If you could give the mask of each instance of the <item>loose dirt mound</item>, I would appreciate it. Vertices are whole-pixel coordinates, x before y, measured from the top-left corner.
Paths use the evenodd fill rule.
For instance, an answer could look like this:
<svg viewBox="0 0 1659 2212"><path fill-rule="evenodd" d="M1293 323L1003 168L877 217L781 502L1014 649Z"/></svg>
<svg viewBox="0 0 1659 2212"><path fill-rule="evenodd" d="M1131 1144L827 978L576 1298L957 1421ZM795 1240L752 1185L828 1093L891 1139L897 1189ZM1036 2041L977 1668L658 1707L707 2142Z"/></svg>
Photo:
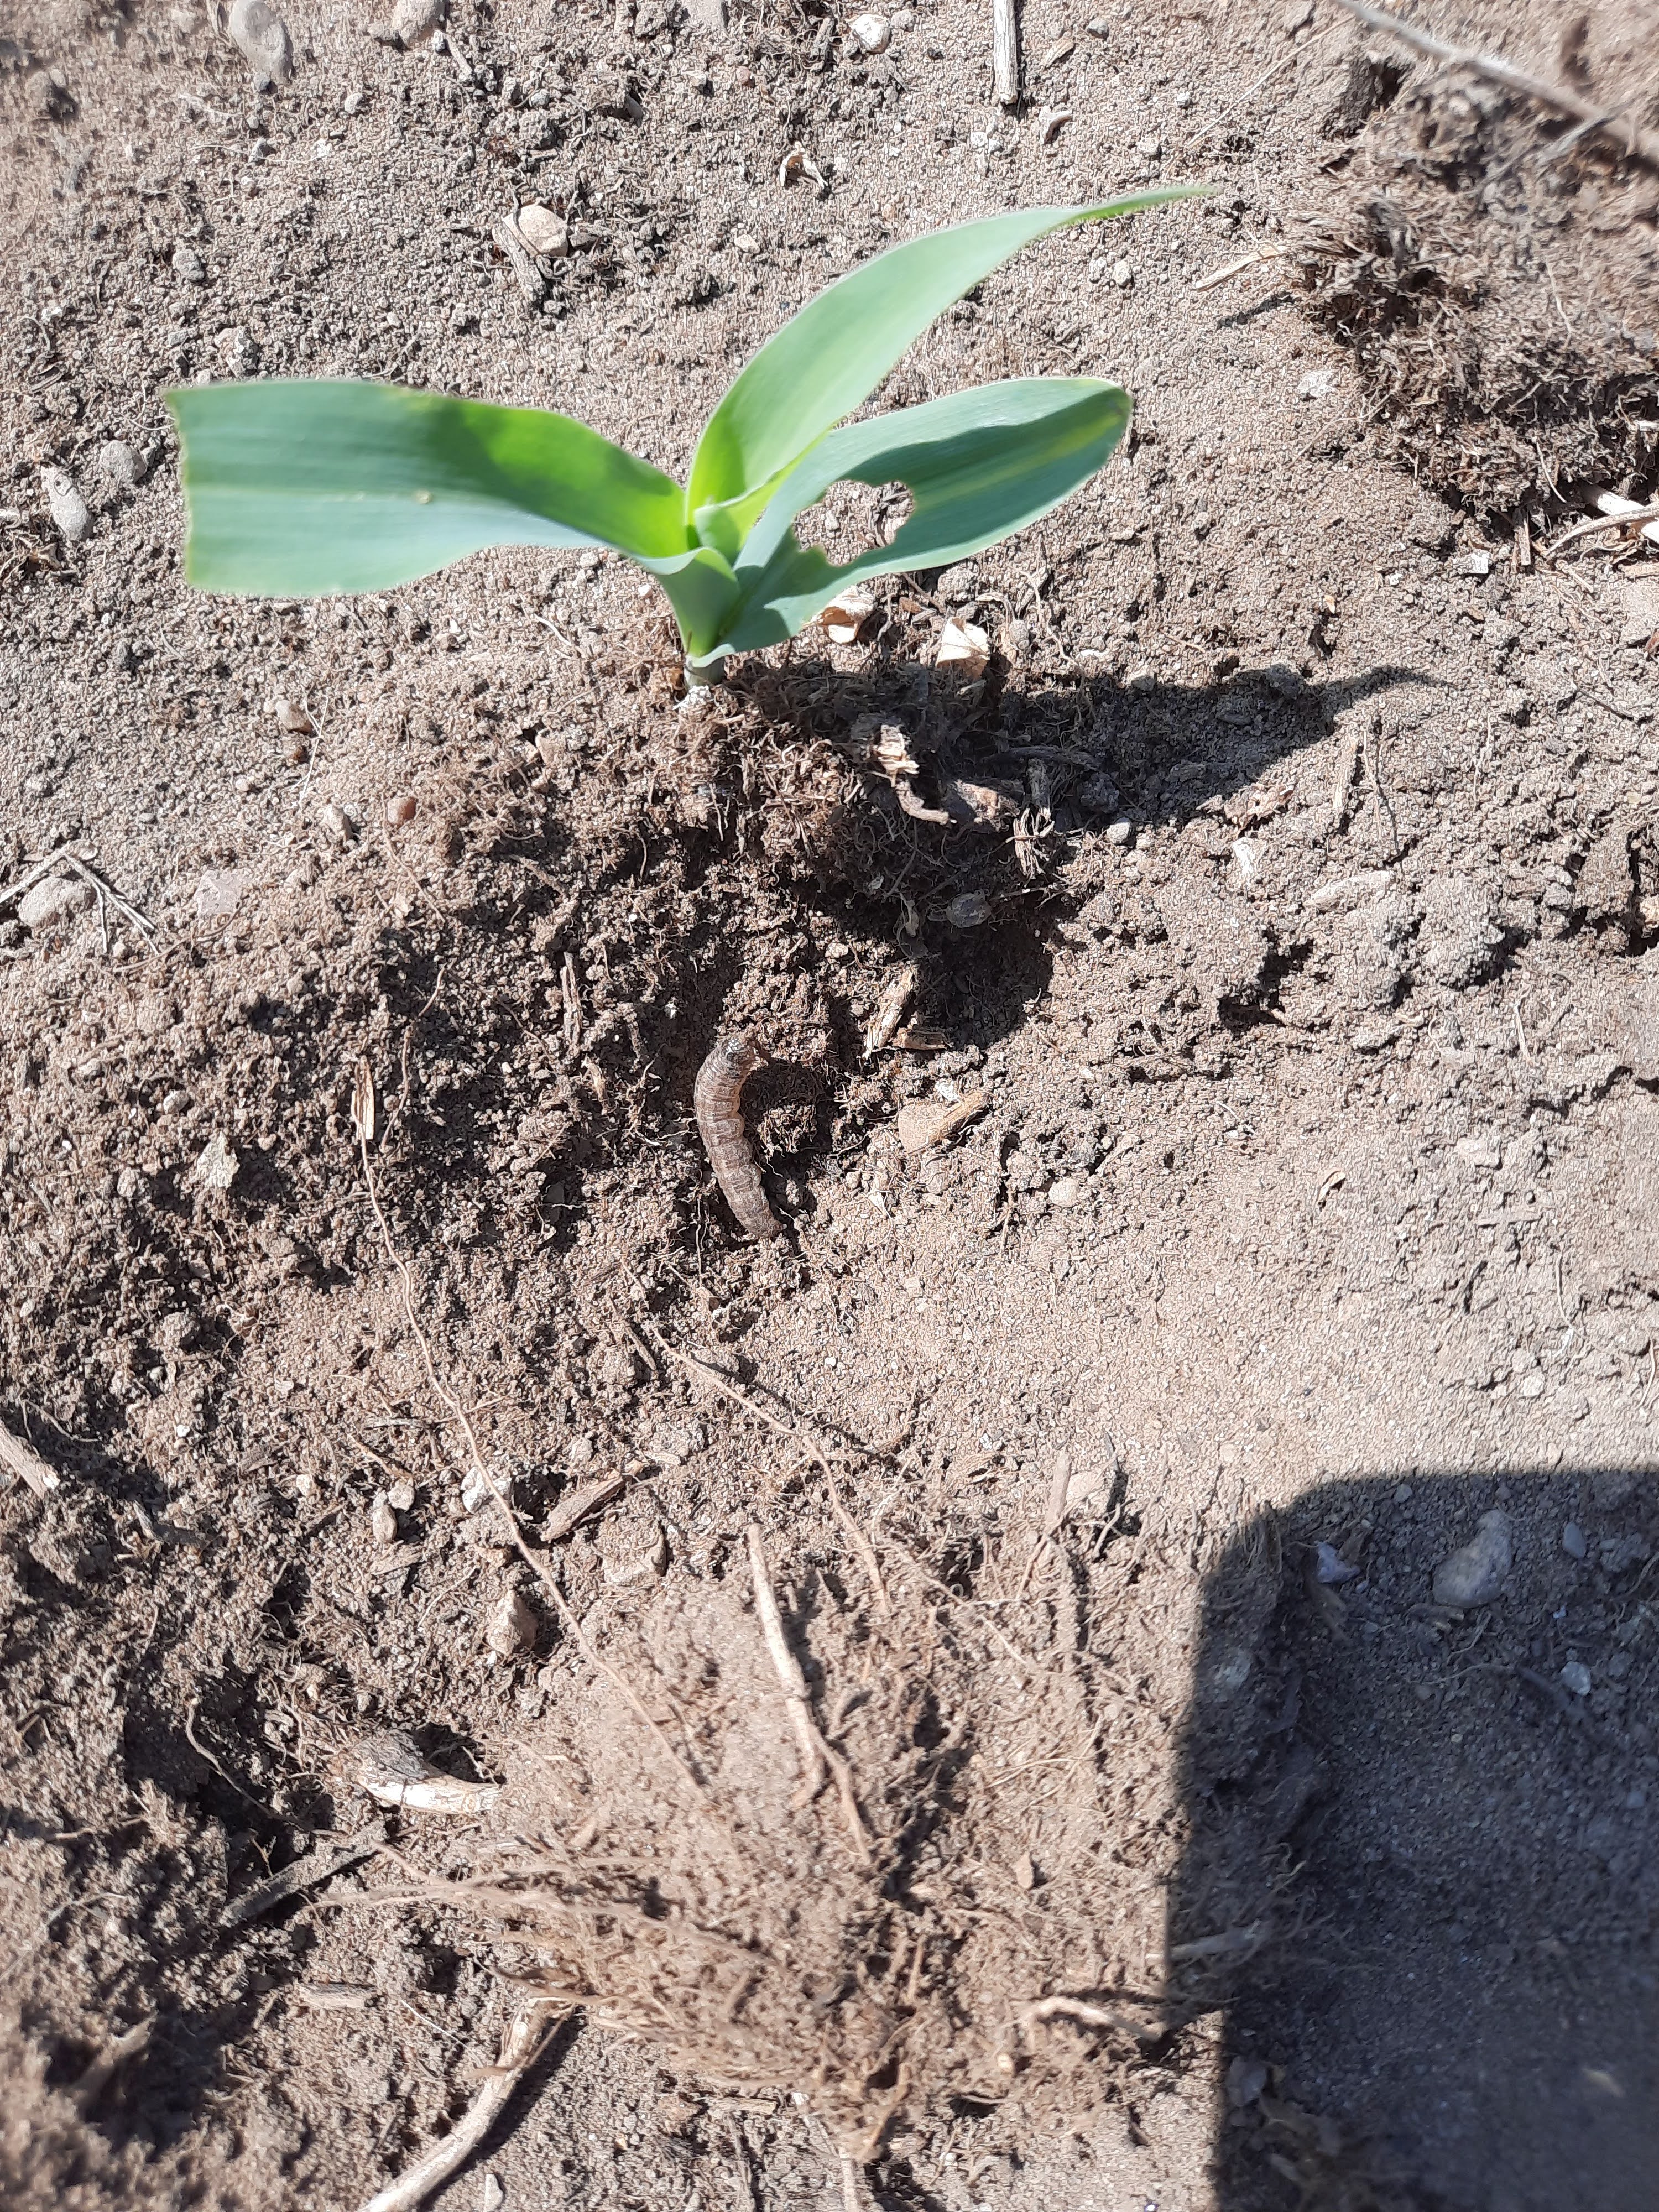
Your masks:
<svg viewBox="0 0 1659 2212"><path fill-rule="evenodd" d="M1355 354L1382 450L1407 465L1424 484L1483 514L1531 507L1554 514L1564 494L1589 486L1651 497L1659 448L1659 175L1613 145L1467 70L1415 60L1405 46L1372 33L1346 60L1326 128L1339 137L1364 127L1310 217L1291 220L1296 253L1315 319ZM1437 24L1442 36L1471 40L1495 27L1504 54L1638 124L1659 116L1659 33L1650 10L1535 11L1528 23Z"/></svg>
<svg viewBox="0 0 1659 2212"><path fill-rule="evenodd" d="M806 2093L861 2165L873 2159L890 2121L945 2118L952 2100L994 2111L1012 2130L1119 2095L1117 2069L1083 2063L1102 2049L1124 2058L1164 2040L1170 2019L1158 1993L1164 1888L1183 1840L1164 1753L1168 1622L1161 1608L1127 1603L1146 1562L1103 1491L1077 1501L1063 1550L1041 1535L990 1548L970 1519L921 1540L938 1572L908 1549L902 1506L881 1527L884 1580L871 1583L876 1553L849 1578L844 1546L791 1547L793 1581L783 1589L786 1644L805 1655L810 1707L787 1700L751 1603L753 1566L743 1547L721 1547L703 1585L672 1609L645 1602L615 1617L599 1649L661 1727L648 1737L640 1713L608 1686L535 1729L514 1761L529 1773L499 1809L516 1838L493 1900L541 1966L532 1985L644 2040L677 2072L710 2087ZM793 1721L811 1710L823 1717L810 1754Z"/></svg>

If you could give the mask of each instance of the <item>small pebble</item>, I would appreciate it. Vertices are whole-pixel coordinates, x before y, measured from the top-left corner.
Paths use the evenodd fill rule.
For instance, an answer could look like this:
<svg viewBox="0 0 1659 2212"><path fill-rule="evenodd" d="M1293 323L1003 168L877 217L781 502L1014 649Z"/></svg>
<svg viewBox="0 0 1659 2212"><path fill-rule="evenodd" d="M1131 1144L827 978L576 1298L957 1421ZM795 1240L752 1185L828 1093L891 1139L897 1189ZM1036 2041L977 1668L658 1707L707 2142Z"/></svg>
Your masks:
<svg viewBox="0 0 1659 2212"><path fill-rule="evenodd" d="M505 2201L506 2194L505 2188L496 2175L487 2172L482 2178L479 2199L480 2212L499 2212Z"/></svg>
<svg viewBox="0 0 1659 2212"><path fill-rule="evenodd" d="M1559 1679L1565 1688L1574 1695L1581 1697L1587 1696L1592 1688L1593 1679L1589 1669L1581 1662L1574 1660L1565 1663L1559 1671Z"/></svg>
<svg viewBox="0 0 1659 2212"><path fill-rule="evenodd" d="M198 919L206 921L223 920L234 916L245 894L254 886L255 878L250 872L235 869L209 869L203 872L195 895L194 908Z"/></svg>
<svg viewBox="0 0 1659 2212"><path fill-rule="evenodd" d="M1060 1176L1049 1187L1048 1196L1050 1206L1061 1210L1070 1210L1079 1206L1082 1194L1082 1187L1078 1179L1071 1176Z"/></svg>
<svg viewBox="0 0 1659 2212"><path fill-rule="evenodd" d="M486 1638L489 1650L502 1660L511 1660L533 1646L538 1629L538 1618L521 1594L514 1589L504 1593L491 1613Z"/></svg>
<svg viewBox="0 0 1659 2212"><path fill-rule="evenodd" d="M1524 1401L1535 1401L1542 1396L1546 1387L1543 1376L1535 1371L1528 1371L1519 1377L1516 1385L1517 1395Z"/></svg>
<svg viewBox="0 0 1659 2212"><path fill-rule="evenodd" d="M563 258L569 253L568 229L564 219L541 204L530 203L518 208L515 220L520 234L532 252L551 258Z"/></svg>
<svg viewBox="0 0 1659 2212"><path fill-rule="evenodd" d="M1501 1165L1502 1152L1497 1138L1490 1132L1474 1133L1458 1140L1454 1147L1457 1157L1467 1164L1482 1169L1496 1169Z"/></svg>
<svg viewBox="0 0 1659 2212"><path fill-rule="evenodd" d="M42 485L52 521L66 541L74 544L85 537L90 526L91 514L71 476L62 468L48 467L41 471Z"/></svg>
<svg viewBox="0 0 1659 2212"><path fill-rule="evenodd" d="M304 705L280 696L274 702L274 714L279 729L286 732L305 736L315 734L315 724Z"/></svg>
<svg viewBox="0 0 1659 2212"><path fill-rule="evenodd" d="M353 823L344 809L337 802L331 800L322 805L318 817L321 826L329 836L342 842L349 841L353 834Z"/></svg>
<svg viewBox="0 0 1659 2212"><path fill-rule="evenodd" d="M1129 845L1133 836L1133 824L1126 818L1121 817L1109 823L1105 832L1106 842L1115 847L1124 848Z"/></svg>
<svg viewBox="0 0 1659 2212"><path fill-rule="evenodd" d="M1587 1540L1582 1530L1576 1522L1569 1522L1564 1527L1561 1538L1563 1550L1574 1559L1582 1560L1586 1558L1588 1550Z"/></svg>
<svg viewBox="0 0 1659 2212"><path fill-rule="evenodd" d="M226 23L227 33L248 63L257 88L263 90L288 81L293 74L292 48L288 26L264 0L234 0Z"/></svg>
<svg viewBox="0 0 1659 2212"><path fill-rule="evenodd" d="M398 1532L396 1514L385 1493L376 1492L372 1504L370 1516L371 1529L375 1541L382 1546L390 1546L396 1541Z"/></svg>
<svg viewBox="0 0 1659 2212"><path fill-rule="evenodd" d="M1443 1558L1434 1571L1432 1589L1435 1603L1455 1607L1470 1607L1492 1602L1498 1596L1513 1561L1510 1517L1495 1509L1481 1516L1471 1541Z"/></svg>
<svg viewBox="0 0 1659 2212"><path fill-rule="evenodd" d="M391 39L406 48L430 40L433 33L441 28L447 15L446 0L397 0L386 29Z"/></svg>
<svg viewBox="0 0 1659 2212"><path fill-rule="evenodd" d="M1240 2056L1233 2060L1228 2069L1225 2085L1229 2103L1235 2110L1243 2111L1256 2100L1267 2087L1269 2069L1266 2063L1261 2059Z"/></svg>
<svg viewBox="0 0 1659 2212"><path fill-rule="evenodd" d="M385 812L386 822L393 827L404 826L414 818L417 810L416 799L410 793L393 794L386 801Z"/></svg>
<svg viewBox="0 0 1659 2212"><path fill-rule="evenodd" d="M848 27L849 33L864 52L878 54L885 51L890 40L892 26L887 17L870 11L853 17Z"/></svg>
<svg viewBox="0 0 1659 2212"><path fill-rule="evenodd" d="M107 441L100 447L97 459L98 471L107 480L125 489L134 489L142 480L146 471L143 460L131 446L121 441Z"/></svg>
<svg viewBox="0 0 1659 2212"><path fill-rule="evenodd" d="M85 881L49 877L24 893L16 906L16 919L30 931L40 930L93 907L97 895Z"/></svg>
<svg viewBox="0 0 1659 2212"><path fill-rule="evenodd" d="M989 919L991 910L990 901L983 892L975 891L959 895L950 902L945 911L947 920L952 927L964 931L980 927Z"/></svg>
<svg viewBox="0 0 1659 2212"><path fill-rule="evenodd" d="M192 284L204 283L207 273L205 263L194 246L186 240L181 240L175 244L171 258L171 265L174 274L185 283Z"/></svg>
<svg viewBox="0 0 1659 2212"><path fill-rule="evenodd" d="M1156 136L1147 136L1137 142L1137 151L1145 159L1158 159L1163 153L1162 139Z"/></svg>
<svg viewBox="0 0 1659 2212"><path fill-rule="evenodd" d="M1115 289L1127 289L1133 284L1134 274L1132 264L1127 259L1119 259L1113 264L1110 271L1110 279Z"/></svg>
<svg viewBox="0 0 1659 2212"><path fill-rule="evenodd" d="M1321 1584L1339 1585L1358 1577L1361 1570L1344 1560L1337 1548L1328 1542L1322 1541L1317 1545L1316 1577Z"/></svg>
<svg viewBox="0 0 1659 2212"><path fill-rule="evenodd" d="M1310 401L1328 398L1334 392L1337 380L1335 370L1327 368L1311 369L1304 374L1297 385L1297 396L1299 400Z"/></svg>

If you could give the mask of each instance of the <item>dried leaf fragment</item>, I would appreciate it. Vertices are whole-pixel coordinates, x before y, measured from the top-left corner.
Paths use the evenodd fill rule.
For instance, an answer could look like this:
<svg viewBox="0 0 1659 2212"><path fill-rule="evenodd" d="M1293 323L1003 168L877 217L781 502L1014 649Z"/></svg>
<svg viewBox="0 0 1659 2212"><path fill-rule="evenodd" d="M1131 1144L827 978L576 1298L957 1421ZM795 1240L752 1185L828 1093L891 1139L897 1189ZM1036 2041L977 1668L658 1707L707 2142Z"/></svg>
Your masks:
<svg viewBox="0 0 1659 2212"><path fill-rule="evenodd" d="M958 621L953 618L945 623L936 652L936 665L941 669L947 668L971 681L982 675L988 665L990 648L988 632L975 623Z"/></svg>
<svg viewBox="0 0 1659 2212"><path fill-rule="evenodd" d="M861 629L875 610L874 596L864 588L854 586L842 592L816 617L832 643L847 646L856 642Z"/></svg>

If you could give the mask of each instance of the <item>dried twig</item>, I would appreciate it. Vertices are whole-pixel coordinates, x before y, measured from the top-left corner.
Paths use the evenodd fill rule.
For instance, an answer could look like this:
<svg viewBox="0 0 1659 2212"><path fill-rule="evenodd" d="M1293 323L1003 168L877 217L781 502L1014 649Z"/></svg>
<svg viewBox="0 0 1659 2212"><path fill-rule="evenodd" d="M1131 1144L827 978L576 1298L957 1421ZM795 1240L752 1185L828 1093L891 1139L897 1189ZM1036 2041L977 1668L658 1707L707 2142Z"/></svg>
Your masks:
<svg viewBox="0 0 1659 2212"><path fill-rule="evenodd" d="M1194 294L1206 292L1224 283L1254 266L1288 258L1294 249L1290 243L1268 243L1260 246L1211 272L1193 285Z"/></svg>
<svg viewBox="0 0 1659 2212"><path fill-rule="evenodd" d="M1015 0L993 0L994 74L995 99L1003 107L1014 106L1019 98L1019 62Z"/></svg>
<svg viewBox="0 0 1659 2212"><path fill-rule="evenodd" d="M87 2114L124 2063L144 2051L155 2027L155 2018L152 2015L114 2039L91 2061L70 2093L76 2106L82 2114Z"/></svg>
<svg viewBox="0 0 1659 2212"><path fill-rule="evenodd" d="M1659 132L1631 122L1621 122L1570 88L1536 77L1498 56L1487 55L1448 43L1364 0L1340 0L1340 4L1369 27L1394 37L1416 51L1454 67L1462 68L1604 134L1624 150L1659 169Z"/></svg>
<svg viewBox="0 0 1659 2212"><path fill-rule="evenodd" d="M517 2015L504 2037L499 2061L457 2124L416 2165L365 2203L361 2212L409 2212L431 2197L479 2148L526 2069L538 2057L549 2037L568 2014L562 2011L550 2022L550 2005L532 2002Z"/></svg>
<svg viewBox="0 0 1659 2212"><path fill-rule="evenodd" d="M23 1481L37 1497L45 1498L60 1487L60 1477L27 1443L0 1423L0 1468Z"/></svg>
<svg viewBox="0 0 1659 2212"><path fill-rule="evenodd" d="M323 1845L295 1861L224 1907L220 1916L220 1927L228 1931L264 1915L291 1898L376 1854L386 1839L378 1828L363 1839L336 1849Z"/></svg>
<svg viewBox="0 0 1659 2212"><path fill-rule="evenodd" d="M1573 526L1544 550L1547 558L1553 559L1568 546L1583 538L1610 531L1659 522L1659 502L1651 502L1644 507L1633 504L1628 512L1607 514Z"/></svg>
<svg viewBox="0 0 1659 2212"><path fill-rule="evenodd" d="M751 1522L747 1530L747 1542L757 1609L769 1656L787 1702L800 1748L803 1762L802 1802L816 1796L825 1769L834 1779L854 1846L862 1863L870 1863L870 1840L854 1791L847 1763L824 1740L813 1718L805 1677L786 1638L765 1557L760 1528Z"/></svg>

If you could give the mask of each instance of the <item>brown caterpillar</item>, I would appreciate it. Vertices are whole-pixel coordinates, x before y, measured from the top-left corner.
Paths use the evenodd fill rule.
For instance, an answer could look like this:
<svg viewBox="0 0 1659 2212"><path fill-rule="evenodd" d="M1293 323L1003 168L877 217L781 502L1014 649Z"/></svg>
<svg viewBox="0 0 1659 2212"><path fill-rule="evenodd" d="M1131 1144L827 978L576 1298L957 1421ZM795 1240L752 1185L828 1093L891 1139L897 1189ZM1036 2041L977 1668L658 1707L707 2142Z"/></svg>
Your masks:
<svg viewBox="0 0 1659 2212"><path fill-rule="evenodd" d="M766 1057L747 1030L739 1030L719 1040L697 1073L694 1090L695 1114L715 1178L740 1226L757 1240L766 1241L780 1234L781 1225L770 1211L746 1134L739 1103L744 1082Z"/></svg>

